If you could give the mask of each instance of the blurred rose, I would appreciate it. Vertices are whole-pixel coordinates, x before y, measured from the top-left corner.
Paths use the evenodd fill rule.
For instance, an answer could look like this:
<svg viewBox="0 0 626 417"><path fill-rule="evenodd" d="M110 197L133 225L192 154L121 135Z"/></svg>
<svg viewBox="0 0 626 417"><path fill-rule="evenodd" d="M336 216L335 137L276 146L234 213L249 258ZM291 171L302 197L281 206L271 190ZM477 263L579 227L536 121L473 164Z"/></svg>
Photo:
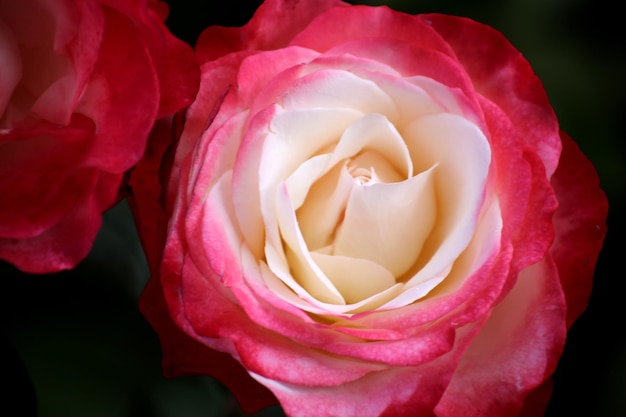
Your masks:
<svg viewBox="0 0 626 417"><path fill-rule="evenodd" d="M523 57L495 30L464 18L440 15L409 16L383 7L350 6L337 1L267 0L244 28L208 27L199 40L196 53L203 65L200 93L189 111L175 153L169 152L167 131L154 136L152 155L141 164L132 180L143 238L154 275L141 299L141 309L162 337L165 375L206 374L222 379L249 411L271 403L275 396L289 416L501 416L542 414L550 392L549 378L563 349L567 329L586 306L594 265L605 231L606 201L593 168L569 137L559 132L558 123L541 84ZM157 171L167 183L163 210L158 203Z"/></svg>
<svg viewBox="0 0 626 417"><path fill-rule="evenodd" d="M170 115L190 103L196 93L199 75L191 48L168 32L163 22L168 11L166 4L151 0L22 0L0 2L0 195L0 257L26 272L41 273L71 268L87 255L101 223L101 213L116 202L123 175L142 157L149 132L157 118Z"/></svg>

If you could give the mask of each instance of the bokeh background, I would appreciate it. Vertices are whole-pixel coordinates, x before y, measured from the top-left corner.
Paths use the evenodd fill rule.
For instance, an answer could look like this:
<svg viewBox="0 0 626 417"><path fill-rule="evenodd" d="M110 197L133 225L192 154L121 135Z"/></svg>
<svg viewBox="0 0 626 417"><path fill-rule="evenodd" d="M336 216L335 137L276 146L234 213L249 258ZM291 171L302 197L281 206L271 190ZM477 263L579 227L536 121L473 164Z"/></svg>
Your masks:
<svg viewBox="0 0 626 417"><path fill-rule="evenodd" d="M223 386L209 377L162 378L160 368L160 348L155 334L137 310L136 301L149 276L128 208L123 202L105 214L104 225L89 257L73 271L41 276L26 275L5 264L0 264L0 370L5 387L0 389L1 416L78 417L225 417L246 416ZM623 246L626 187L625 103L626 91L626 39L617 3L601 0L391 0L353 2L384 5L410 13L439 12L470 17L499 29L524 54L542 80L564 130L571 135L596 166L610 202L609 231L598 264L589 308L571 329L564 353L554 376L554 391L546 417L579 415L603 417L626 417L626 316L621 288L624 277ZM167 23L174 34L192 45L203 28L213 24L236 26L244 24L259 4L259 0L212 1L170 0L170 16ZM283 416L278 406L254 414L258 416Z"/></svg>

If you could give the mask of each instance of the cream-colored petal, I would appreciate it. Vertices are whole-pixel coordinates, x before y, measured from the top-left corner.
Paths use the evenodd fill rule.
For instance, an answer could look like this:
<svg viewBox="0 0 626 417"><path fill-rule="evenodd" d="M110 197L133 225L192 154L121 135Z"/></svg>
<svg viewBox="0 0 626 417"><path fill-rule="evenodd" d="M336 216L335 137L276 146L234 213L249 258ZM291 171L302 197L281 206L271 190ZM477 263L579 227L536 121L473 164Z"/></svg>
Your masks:
<svg viewBox="0 0 626 417"><path fill-rule="evenodd" d="M367 114L356 121L345 130L334 151L332 156L331 163L356 156L361 152L365 150L371 150L376 152L388 159L390 163L405 178L410 178L413 174L413 165L409 151L402 137L392 123L384 115L378 114Z"/></svg>
<svg viewBox="0 0 626 417"><path fill-rule="evenodd" d="M404 284L396 284L385 290L359 302L351 304L335 304L323 302L306 295L302 296L292 289L269 268L261 266L261 271L265 284L273 293L294 306L304 311L326 317L331 321L333 318L342 317L348 318L355 314L367 311L371 311L375 309L398 296Z"/></svg>
<svg viewBox="0 0 626 417"><path fill-rule="evenodd" d="M499 252L502 227L503 226L499 202L495 195L489 203L484 206L471 241L467 247L454 263L453 267L442 283L435 289L436 294L446 294L454 292L462 285L466 277L470 276L494 254Z"/></svg>
<svg viewBox="0 0 626 417"><path fill-rule="evenodd" d="M258 192L261 215L265 231L265 248L266 256L272 256L276 262L287 263L282 247L282 241L278 224L276 209L276 195L280 184L291 175L302 163L336 142L346 128L361 116L360 112L350 109L337 108L333 109L318 108L314 109L286 111L278 105L272 117L268 134L263 139L262 149L257 151L251 143L249 152L260 154L260 161L258 167ZM242 165L248 161L241 160Z"/></svg>
<svg viewBox="0 0 626 417"><path fill-rule="evenodd" d="M447 99L451 94L448 87L434 81L432 82L441 87L440 91L434 88L430 89L425 89L423 85L413 81L413 78L403 78L395 77L383 74L372 74L371 79L384 91L392 98L398 109L398 117L391 120L398 129L402 129L407 123L423 116L440 113L447 110L447 106L454 107ZM439 92L446 98L444 102L440 101ZM428 83L424 83L426 86L430 87ZM434 92L438 94L431 94Z"/></svg>
<svg viewBox="0 0 626 417"><path fill-rule="evenodd" d="M396 284L359 302L347 304L340 293L313 259L312 254L308 252L302 237L298 232L296 220L284 185L276 199L283 201L277 204L278 217L281 221L281 232L283 236L286 249L283 248L282 239L277 245L268 239L265 250L266 259L268 268L261 268L265 283L274 293L295 306L312 313L321 315L349 317L354 314L375 309L397 296L401 291L403 284Z"/></svg>
<svg viewBox="0 0 626 417"><path fill-rule="evenodd" d="M302 297L306 299L314 298L321 301L333 304L346 304L340 293L312 259L306 244L299 230L296 216L284 183L278 190L275 201L278 224L284 245L270 244L272 250L269 254L266 248L266 256L270 269L290 287ZM274 252L281 251L284 246L284 263L279 262L272 256Z"/></svg>
<svg viewBox="0 0 626 417"><path fill-rule="evenodd" d="M311 254L312 258L343 296L347 303L355 303L382 292L396 284L394 277L387 269L372 261L365 259L353 258L342 256L336 256L313 252Z"/></svg>
<svg viewBox="0 0 626 417"><path fill-rule="evenodd" d="M346 304L345 299L341 293L334 285L333 281L329 279L321 268L315 263L311 257L311 253L302 251L303 247L299 245L294 252L289 246L285 250L291 274L299 285L306 291L307 297L302 297L306 299L310 296L317 300L326 303L339 305Z"/></svg>
<svg viewBox="0 0 626 417"><path fill-rule="evenodd" d="M407 282L407 293L403 295L402 304L412 302L423 296L447 275L454 262L467 246L474 234L479 212L485 197L485 187L491 159L490 145L481 130L475 125L460 116L448 114L440 114L421 118L408 125L403 133L417 169L425 169L438 162L435 178L435 186L437 198L437 220L434 228L423 248L420 260L411 270Z"/></svg>
<svg viewBox="0 0 626 417"><path fill-rule="evenodd" d="M345 167L337 165L321 179L314 184L311 188L306 201L297 212L297 216L301 231L309 249L314 250L330 245L335 232L346 207L347 203L354 180Z"/></svg>
<svg viewBox="0 0 626 417"><path fill-rule="evenodd" d="M444 112L462 116L476 123L479 119L473 111L467 98L460 89L455 88L451 88L429 77L421 76L415 76L404 79L404 81L411 84L417 89L423 91L430 97L439 109L438 113ZM427 115L425 113L421 115Z"/></svg>
<svg viewBox="0 0 626 417"><path fill-rule="evenodd" d="M264 141L259 169L260 184L262 192L268 187L274 188L278 183L283 181L290 175L306 160L318 154L327 152L328 148L334 146L345 130L363 114L353 109L334 108L330 109L322 108L314 108L303 110L284 111L279 106L271 121L270 130Z"/></svg>
<svg viewBox="0 0 626 417"><path fill-rule="evenodd" d="M406 175L401 175L395 167L389 163L389 160L379 153L371 150L367 150L360 153L355 157L347 161L346 166L347 170L355 181L362 184L389 183L400 182L407 179Z"/></svg>
<svg viewBox="0 0 626 417"><path fill-rule="evenodd" d="M324 108L345 108L357 110L364 114L373 113L387 114L392 118L397 112L395 104L385 92L372 81L362 78L348 71L332 69L323 69L307 75L292 84L288 91L281 98L283 107L288 110L299 109Z"/></svg>
<svg viewBox="0 0 626 417"><path fill-rule="evenodd" d="M343 222L339 228L334 243L334 254L350 257L368 259L388 269L395 277L399 277L416 263L422 247L435 222L437 206L435 197L433 175L437 168L433 168L402 182L367 185L354 184L346 209Z"/></svg>
<svg viewBox="0 0 626 417"><path fill-rule="evenodd" d="M397 308L411 303L426 296L444 295L456 291L462 284L465 278L470 276L491 256L498 251L502 227L501 213L498 200L495 198L484 207L474 234L470 243L449 268L425 281L418 283L409 283L402 293L379 308L381 310Z"/></svg>
<svg viewBox="0 0 626 417"><path fill-rule="evenodd" d="M327 171L331 168L330 163L330 154L323 154L317 155L305 161L286 179L285 184L293 205L296 210L300 208L311 191L311 188L319 181L327 175Z"/></svg>
<svg viewBox="0 0 626 417"><path fill-rule="evenodd" d="M312 184L329 171L332 167L346 159L352 159L351 167L363 167L369 172L373 166L380 178L387 182L399 181L413 175L412 162L405 144L395 128L383 115L371 114L362 117L349 126L345 131L331 155L317 155L298 166L287 180L287 186L294 205L298 210L307 195ZM330 181L325 181L325 188Z"/></svg>

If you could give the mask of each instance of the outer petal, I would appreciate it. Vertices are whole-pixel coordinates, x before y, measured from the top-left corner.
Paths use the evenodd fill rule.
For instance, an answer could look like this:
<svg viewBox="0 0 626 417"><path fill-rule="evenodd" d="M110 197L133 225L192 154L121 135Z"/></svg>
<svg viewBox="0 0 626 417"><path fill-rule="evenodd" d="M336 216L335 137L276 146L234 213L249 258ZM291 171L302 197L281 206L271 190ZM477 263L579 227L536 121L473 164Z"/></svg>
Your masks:
<svg viewBox="0 0 626 417"><path fill-rule="evenodd" d="M566 307L557 271L551 259L548 258L522 272L516 284L506 298L493 309L489 319L464 355L441 401L435 409L437 416L455 417L486 416L501 417L517 415L522 407L524 398L528 393L543 383L546 377L552 373L563 348L566 330L565 323Z"/></svg>
<svg viewBox="0 0 626 417"><path fill-rule="evenodd" d="M98 71L94 73L78 106L77 110L93 119L98 128L85 163L110 172L122 173L133 165L143 154L148 134L154 121L159 104L159 86L149 53L136 27L124 16L116 12L105 9L105 27L97 65ZM127 97L128 91L140 91L131 102ZM119 66L118 60L133 62L133 65ZM134 123L124 123L123 120L132 120ZM119 149L125 149L124 154L120 154ZM120 45L126 45L122 53ZM129 38L137 40L132 43Z"/></svg>
<svg viewBox="0 0 626 417"><path fill-rule="evenodd" d="M158 254L159 258L153 261L159 261L161 267L153 271L152 277L143 292L139 301L140 310L159 334L163 351L163 370L165 375L169 377L184 375L211 375L219 379L238 396L238 400L246 410L253 411L274 404L275 400L267 389L253 380L239 363L228 353L228 348L224 342L221 351L214 349L219 345L219 341L197 334L186 318L184 305L180 303L181 299L179 288L182 284L182 271L185 260L181 252L188 248L180 233L184 233L184 222L171 222L168 240L163 254ZM134 210L135 216L141 216L156 208L149 195L155 196L156 190L144 192L139 198L132 200ZM140 170L135 174L134 186L141 190L145 187L146 173L151 173L149 164L139 165ZM150 228L141 228L140 232L149 232L141 238L161 237L161 231ZM186 204L182 204L173 212L174 219L185 214ZM159 135L155 135L153 143L163 146L165 141L159 141ZM158 214L156 219L163 218L163 214Z"/></svg>
<svg viewBox="0 0 626 417"><path fill-rule="evenodd" d="M181 123L182 115L172 119L161 119L157 121L151 133L145 155L131 172L128 185L130 189L127 198L132 210L138 232L148 263L150 271L157 272L162 250L165 245L168 219L165 207L165 191L173 154L172 148L178 135L176 133L176 126Z"/></svg>
<svg viewBox="0 0 626 417"><path fill-rule="evenodd" d="M32 237L17 239L0 239L0 258L9 260L17 267L24 271L31 273L43 273L71 268L87 256L101 224L101 206L111 206L117 195L117 189L118 179L104 176L100 179L101 185L100 193L90 193L86 199L72 206L59 221L51 227ZM80 173L90 180L91 186L98 189L98 179L94 171L85 170Z"/></svg>
<svg viewBox="0 0 626 417"><path fill-rule="evenodd" d="M476 332L477 327L471 326L459 333L454 349L447 354L417 367L395 367L384 371L372 373L354 382L331 388L295 386L274 381L252 374L256 379L268 386L277 397L288 415L303 417L332 416L352 417L365 416L409 417L416 416L434 416L433 410L440 398L459 359L460 355Z"/></svg>
<svg viewBox="0 0 626 417"><path fill-rule="evenodd" d="M563 143L563 150L557 170L551 181L559 201L559 207L554 216L556 237L551 248L551 253L557 266L568 306L567 317L568 328L586 307L591 289L594 268L606 231L605 221L608 209L608 205L606 197L598 185L599 181L594 168L567 134L561 132Z"/></svg>
<svg viewBox="0 0 626 417"><path fill-rule="evenodd" d="M508 115L517 129L521 132L521 137L535 149L544 163L548 178L556 168L561 147L557 120L541 83L522 54L510 44L502 34L494 29L469 19L444 15L428 14L418 16L421 20L431 25L449 44L472 80L477 91L492 101Z"/></svg>
<svg viewBox="0 0 626 417"><path fill-rule="evenodd" d="M196 45L196 50L201 63L221 57L233 52L249 50L265 50L278 49L284 47L312 20L329 8L336 6L348 6L340 0L317 0L313 2L305 0L270 0L264 2L258 9L253 18L242 28L229 28L214 26L207 28L200 36ZM280 21L280 26L274 23Z"/></svg>
<svg viewBox="0 0 626 417"><path fill-rule="evenodd" d="M185 113L184 128L174 150L168 192L166 196L166 205L170 207L177 191L179 171L183 160L191 154L199 138L208 130L210 135L239 109L237 100L232 91L236 81L238 67L249 53L243 52L232 54L215 62L206 63L201 68L201 77L199 91L194 101Z"/></svg>
<svg viewBox="0 0 626 417"><path fill-rule="evenodd" d="M321 15L307 26L302 28L299 34L293 40L290 44L302 46L322 52L348 41L371 38L383 38L399 40L408 42L421 49L437 51L446 55L455 56L450 47L440 35L427 24L412 16L394 11L386 7L353 6L349 8L334 8Z"/></svg>
<svg viewBox="0 0 626 417"><path fill-rule="evenodd" d="M511 265L512 269L509 287L513 284L518 272L526 267L540 261L548 249L554 236L553 232L552 217L557 207L557 200L546 176L542 160L523 142L522 135L511 122L510 117L497 106L485 98L480 99L488 127L492 136L493 154L496 160L494 190L501 203L503 215L503 241L512 243L515 250Z"/></svg>
<svg viewBox="0 0 626 417"><path fill-rule="evenodd" d="M196 335L191 336L181 330L180 326L172 319L173 315L169 310L164 300L160 281L153 276L144 290L140 302L141 311L159 335L163 354L163 371L166 377L172 377L184 375L210 375L216 377L228 387L237 397L239 402L246 411L251 412L277 403L274 396L263 386L252 379L241 365L229 354L210 349L199 341Z"/></svg>
<svg viewBox="0 0 626 417"><path fill-rule="evenodd" d="M0 193L12 197L0 206L0 236L10 238L32 237L59 221L67 210L79 203L82 195L89 192L93 184L93 173L85 176L84 171L79 175L73 175L79 169L85 156L89 138L94 135L95 126L92 120L76 114L67 126L59 126L43 120L27 119L5 132L0 132L2 151L0 155ZM24 165L31 169L24 170ZM40 152L33 152L34 148Z"/></svg>
<svg viewBox="0 0 626 417"><path fill-rule="evenodd" d="M122 12L127 16L131 18L139 30L148 49L159 81L159 85L168 88L161 88L158 117L165 117L190 104L198 90L199 76L199 69L194 57L192 49L189 45L173 36L166 27L164 23L169 11L167 3L156 0L100 0L105 4Z"/></svg>

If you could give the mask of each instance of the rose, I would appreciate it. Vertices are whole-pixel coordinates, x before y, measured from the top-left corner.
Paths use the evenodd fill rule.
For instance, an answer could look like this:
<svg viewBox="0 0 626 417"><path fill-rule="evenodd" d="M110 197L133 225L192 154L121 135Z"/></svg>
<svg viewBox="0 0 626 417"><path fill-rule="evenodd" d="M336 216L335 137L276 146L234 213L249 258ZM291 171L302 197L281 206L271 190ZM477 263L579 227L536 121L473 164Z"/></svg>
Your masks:
<svg viewBox="0 0 626 417"><path fill-rule="evenodd" d="M166 375L207 374L221 379L250 411L273 402L275 396L289 416L497 416L541 414L550 392L549 378L562 351L567 329L586 306L594 264L605 232L606 202L591 164L560 129L542 86L523 57L495 30L467 19L440 15L409 16L386 8L351 6L335 1L267 0L244 28L208 28L195 46L203 70L200 92L189 110L180 140L170 147L167 130L154 135L150 155L132 175L135 209L153 275L141 299L141 309L160 335ZM159 172L164 190L152 180Z"/></svg>
<svg viewBox="0 0 626 417"><path fill-rule="evenodd" d="M144 151L148 135L156 119L170 115L192 102L200 78L192 49L169 33L163 22L168 11L166 3L144 0L29 0L1 2L0 7L0 51L1 65L0 112L0 257L26 272L41 273L71 268L87 255L101 223L101 213L116 202L124 173L140 159Z"/></svg>

